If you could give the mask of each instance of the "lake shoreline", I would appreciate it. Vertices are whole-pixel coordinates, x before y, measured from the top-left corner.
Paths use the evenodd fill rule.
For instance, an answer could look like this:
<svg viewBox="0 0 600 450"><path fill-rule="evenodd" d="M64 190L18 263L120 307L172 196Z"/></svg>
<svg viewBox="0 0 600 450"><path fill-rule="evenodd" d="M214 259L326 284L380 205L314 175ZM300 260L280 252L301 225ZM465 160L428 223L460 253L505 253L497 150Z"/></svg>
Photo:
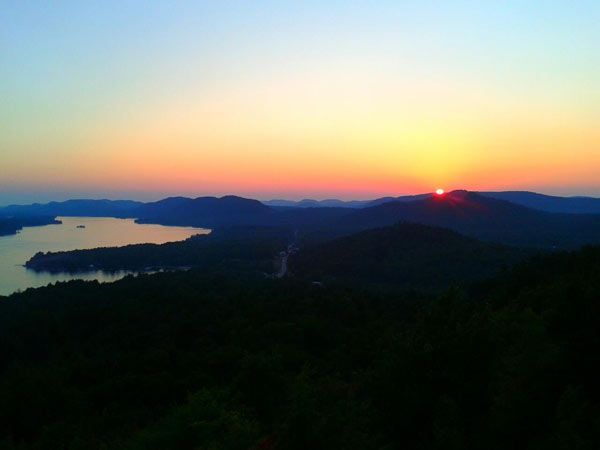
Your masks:
<svg viewBox="0 0 600 450"><path fill-rule="evenodd" d="M37 253L51 253L100 248L109 248L143 244L157 245L169 242L181 242L196 234L208 234L210 230L199 228L136 224L133 218L94 217L74 216L58 216L48 223L51 227L43 225L25 227L19 233L0 236L0 295L8 295L19 290L44 286L50 283L75 279L104 281L111 282L117 280L116 276L119 272L136 273L147 273L154 269L160 270L159 264L146 264L135 267L122 269L116 267L106 270L100 267L84 267L85 270L63 270L41 271L31 270L27 263ZM177 266L177 264L165 264L165 270L170 266Z"/></svg>

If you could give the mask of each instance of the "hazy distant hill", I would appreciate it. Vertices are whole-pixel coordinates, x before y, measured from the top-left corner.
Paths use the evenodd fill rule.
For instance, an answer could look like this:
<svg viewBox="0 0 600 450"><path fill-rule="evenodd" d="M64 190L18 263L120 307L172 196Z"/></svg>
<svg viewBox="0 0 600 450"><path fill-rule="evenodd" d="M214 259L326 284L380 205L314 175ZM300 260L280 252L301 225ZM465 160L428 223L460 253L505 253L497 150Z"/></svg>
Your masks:
<svg viewBox="0 0 600 450"><path fill-rule="evenodd" d="M489 197L505 200L531 208L543 211L559 213L588 214L600 214L600 199L591 197L562 197L545 195L533 192L521 191L507 191L503 192L482 192L479 194Z"/></svg>
<svg viewBox="0 0 600 450"><path fill-rule="evenodd" d="M100 217L136 217L134 211L144 203L128 200L101 200L75 199L62 202L52 202L44 204L37 203L29 205L11 205L6 207L0 208L0 216L77 216Z"/></svg>
<svg viewBox="0 0 600 450"><path fill-rule="evenodd" d="M390 197L391 196L379 198L368 202L365 206L366 207L376 206L382 204L395 201L410 202L408 201L423 200L432 197L433 194L429 193L424 193L426 194L406 195L408 196Z"/></svg>
<svg viewBox="0 0 600 450"><path fill-rule="evenodd" d="M360 208L365 206L371 201L357 201L359 200L346 201L335 199L316 200L312 199L304 199L299 201L295 201L279 199L272 200L261 202L269 206L278 207L314 208L317 207L333 207L356 208Z"/></svg>
<svg viewBox="0 0 600 450"><path fill-rule="evenodd" d="M476 193L464 191L454 191L444 195L408 202L397 201L353 211L336 224L337 228L349 232L392 225L398 222L406 221L444 227L485 240L520 245L547 247L574 248L586 243L600 243L600 215L570 214L555 214L535 210L503 200L487 197Z"/></svg>
<svg viewBox="0 0 600 450"><path fill-rule="evenodd" d="M290 270L296 275L318 280L339 279L350 283L363 282L391 284L408 288L434 289L447 286L453 279L468 283L494 275L504 266L511 265L535 254L536 250L505 246L500 244L486 243L467 237L446 229L416 224L405 223L383 228L369 230L317 245L302 248L299 253L290 258Z"/></svg>
<svg viewBox="0 0 600 450"><path fill-rule="evenodd" d="M346 208L353 208L357 209L376 205L392 201L408 201L424 199L429 197L433 194L428 193L426 194L421 194L395 197L389 196L371 200L365 200L361 201L357 200L346 201L335 199L317 200L309 199L305 199L298 201L283 200L281 199L265 201L263 203L269 206L280 207L311 208L337 207Z"/></svg>

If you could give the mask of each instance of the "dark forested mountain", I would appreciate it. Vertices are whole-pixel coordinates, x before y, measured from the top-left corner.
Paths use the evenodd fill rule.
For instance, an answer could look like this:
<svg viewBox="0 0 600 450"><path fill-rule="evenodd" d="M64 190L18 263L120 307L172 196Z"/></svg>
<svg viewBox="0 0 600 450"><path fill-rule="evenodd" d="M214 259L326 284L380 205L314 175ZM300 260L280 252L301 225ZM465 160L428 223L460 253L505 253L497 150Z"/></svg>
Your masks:
<svg viewBox="0 0 600 450"><path fill-rule="evenodd" d="M68 282L0 298L0 447L9 450L57 449L166 450L201 448L226 450L381 449L594 449L600 448L600 328L600 247L537 257L466 293L452 287L438 296L326 284L320 287L295 279L253 281L205 271L194 271L129 277L114 283Z"/></svg>
<svg viewBox="0 0 600 450"><path fill-rule="evenodd" d="M53 217L55 216L45 217L27 216L29 217L0 217L0 236L16 234L19 231L24 227L39 226L54 224L60 224L61 222Z"/></svg>
<svg viewBox="0 0 600 450"><path fill-rule="evenodd" d="M499 242L510 244L544 247L575 248L583 244L600 242L600 215L553 214L535 210L503 200L488 197L468 191L454 191L443 195L409 202L395 201L351 212L336 224L340 230L344 229L353 231L391 225L401 221L406 221L444 227L488 241Z"/></svg>
<svg viewBox="0 0 600 450"><path fill-rule="evenodd" d="M349 283L372 283L430 290L435 290L447 286L453 281L468 283L495 275L502 269L533 255L536 251L517 248L497 244L481 242L446 229L415 224L404 223L389 227L365 231L349 236L300 249L299 253L292 256L289 263L291 272L296 276L305 277L315 280L339 280Z"/></svg>
<svg viewBox="0 0 600 450"><path fill-rule="evenodd" d="M78 216L101 217L136 217L134 211L144 203L127 200L94 200L79 199L60 202L52 202L45 204L17 205L11 205L6 207L0 208L0 216L62 216Z"/></svg>
<svg viewBox="0 0 600 450"><path fill-rule="evenodd" d="M349 213L353 209L328 207L314 208L285 208L279 209L265 205L259 201L232 196L222 197L223 198L203 197L195 199L177 198L171 198L152 203L146 204L138 210L139 223L157 223L167 225L173 225L194 226L212 228L219 228L237 226L284 226L305 231L318 230L323 233L330 232L337 236L336 221Z"/></svg>
<svg viewBox="0 0 600 450"><path fill-rule="evenodd" d="M206 227L210 228L239 225L270 225L276 222L274 210L258 201L235 196L226 196L221 198L211 197L201 197L194 199L190 199L179 197L165 199L157 202L147 203L136 211L139 223L158 223L168 225L176 225Z"/></svg>
<svg viewBox="0 0 600 450"><path fill-rule="evenodd" d="M505 200L531 208L543 211L558 213L587 214L600 214L600 199L589 197L559 197L524 191L505 191L503 192L480 192L485 196Z"/></svg>
<svg viewBox="0 0 600 450"><path fill-rule="evenodd" d="M192 198L182 197L169 197L158 201L145 203L136 209L137 216L142 218L151 217L161 217L170 215L183 205L184 205L192 201Z"/></svg>

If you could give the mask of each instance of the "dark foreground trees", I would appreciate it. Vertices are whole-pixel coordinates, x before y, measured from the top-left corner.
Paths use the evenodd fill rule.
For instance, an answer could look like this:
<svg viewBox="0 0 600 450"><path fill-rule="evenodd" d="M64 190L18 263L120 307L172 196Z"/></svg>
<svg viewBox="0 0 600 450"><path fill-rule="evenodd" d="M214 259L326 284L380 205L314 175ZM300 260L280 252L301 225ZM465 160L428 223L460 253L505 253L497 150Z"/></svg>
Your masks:
<svg viewBox="0 0 600 450"><path fill-rule="evenodd" d="M217 274L175 273L129 278L113 284L74 282L17 294L0 302L0 447L24 449L171 449L190 448L213 449L425 449L504 448L551 449L598 448L600 441L600 387L597 382L600 362L600 249L591 248L572 254L559 254L536 259L467 293L454 286L438 297L413 293L381 292L329 285L319 287L293 280L241 281Z"/></svg>

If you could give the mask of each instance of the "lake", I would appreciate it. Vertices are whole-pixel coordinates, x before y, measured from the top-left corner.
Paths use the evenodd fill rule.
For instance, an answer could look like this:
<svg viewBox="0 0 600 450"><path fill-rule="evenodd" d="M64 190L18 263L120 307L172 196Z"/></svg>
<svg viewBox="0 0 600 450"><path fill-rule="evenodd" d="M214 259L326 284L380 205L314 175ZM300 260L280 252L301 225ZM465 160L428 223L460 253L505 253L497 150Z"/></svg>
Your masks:
<svg viewBox="0 0 600 450"><path fill-rule="evenodd" d="M94 280L105 282L119 279L132 272L109 273L100 271L92 271L78 274L36 272L23 267L24 263L39 251L60 251L118 246L143 243L161 243L184 240L195 234L207 234L211 230L189 227L177 227L148 224L136 224L133 219L102 218L92 217L58 217L63 223L59 225L49 225L38 227L24 227L19 234L8 236L0 236L0 295L5 295L31 287L39 287L55 282L75 279Z"/></svg>

